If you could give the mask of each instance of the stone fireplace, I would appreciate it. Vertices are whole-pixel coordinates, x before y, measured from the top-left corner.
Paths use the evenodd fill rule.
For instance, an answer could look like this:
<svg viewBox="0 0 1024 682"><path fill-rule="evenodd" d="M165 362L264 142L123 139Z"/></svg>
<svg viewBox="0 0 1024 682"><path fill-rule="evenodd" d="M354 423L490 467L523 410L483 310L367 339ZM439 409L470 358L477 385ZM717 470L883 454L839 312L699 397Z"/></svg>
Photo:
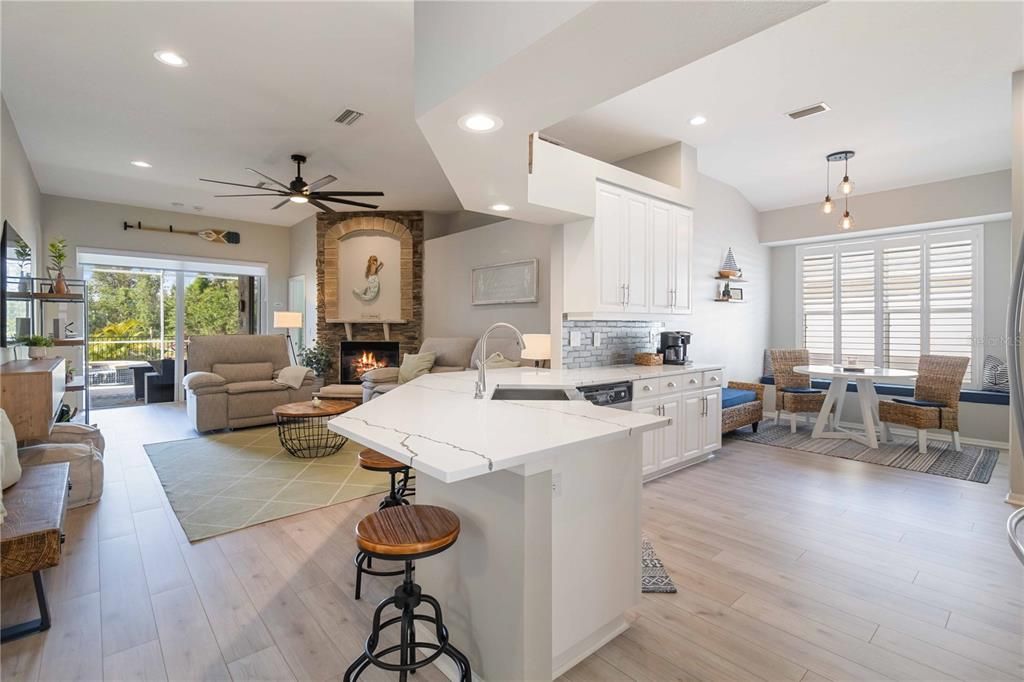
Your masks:
<svg viewBox="0 0 1024 682"><path fill-rule="evenodd" d="M398 341L340 341L340 384L359 384L363 373L372 369L387 367L395 367L399 366L400 350Z"/></svg>

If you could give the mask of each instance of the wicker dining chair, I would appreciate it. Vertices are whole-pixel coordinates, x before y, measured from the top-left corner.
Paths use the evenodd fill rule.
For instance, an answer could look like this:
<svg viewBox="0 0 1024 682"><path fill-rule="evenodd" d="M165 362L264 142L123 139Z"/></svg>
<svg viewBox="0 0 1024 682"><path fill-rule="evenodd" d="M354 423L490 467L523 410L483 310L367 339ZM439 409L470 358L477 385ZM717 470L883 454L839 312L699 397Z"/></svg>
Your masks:
<svg viewBox="0 0 1024 682"><path fill-rule="evenodd" d="M796 433L797 414L807 414L809 422L810 413L818 413L825 400L825 392L812 388L809 375L796 373L793 367L810 364L808 349L770 349L776 392L776 423L780 423L782 411L789 413L791 432Z"/></svg>
<svg viewBox="0 0 1024 682"><path fill-rule="evenodd" d="M924 355L919 358L918 373L913 398L898 398L878 402L879 421L911 427L917 429L919 453L924 454L927 450L927 429L943 429L951 432L954 449L961 452L958 425L958 411L959 397L969 358L948 356Z"/></svg>

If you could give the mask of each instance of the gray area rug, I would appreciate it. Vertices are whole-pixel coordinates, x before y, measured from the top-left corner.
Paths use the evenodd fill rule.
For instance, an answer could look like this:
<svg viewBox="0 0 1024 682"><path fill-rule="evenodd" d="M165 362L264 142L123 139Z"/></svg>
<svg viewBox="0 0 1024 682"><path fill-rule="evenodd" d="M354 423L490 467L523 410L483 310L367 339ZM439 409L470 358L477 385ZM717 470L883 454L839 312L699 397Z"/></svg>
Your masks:
<svg viewBox="0 0 1024 682"><path fill-rule="evenodd" d="M643 535L642 540L642 581L641 585L643 593L674 593L678 591L657 555L649 539Z"/></svg>
<svg viewBox="0 0 1024 682"><path fill-rule="evenodd" d="M804 424L798 424L797 433L792 434L788 423L776 424L772 421L764 420L760 425L758 433L752 433L748 426L726 435L735 439L876 464L901 469L980 483L988 483L998 460L999 451L995 449L964 445L961 452L956 452L950 442L929 440L927 454L919 455L915 439L896 436L888 443L880 443L878 449L872 449L853 440L837 439L815 439L811 437L812 427Z"/></svg>

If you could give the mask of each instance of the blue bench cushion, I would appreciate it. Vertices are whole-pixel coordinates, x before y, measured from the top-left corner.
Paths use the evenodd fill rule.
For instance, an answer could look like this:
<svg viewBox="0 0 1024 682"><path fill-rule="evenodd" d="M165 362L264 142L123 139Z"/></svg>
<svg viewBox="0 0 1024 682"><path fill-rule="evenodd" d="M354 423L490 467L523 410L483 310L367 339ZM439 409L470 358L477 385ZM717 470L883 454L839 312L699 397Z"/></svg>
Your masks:
<svg viewBox="0 0 1024 682"><path fill-rule="evenodd" d="M757 397L755 391L741 389L729 388L722 389L722 408L725 409L756 401Z"/></svg>
<svg viewBox="0 0 1024 682"><path fill-rule="evenodd" d="M892 402L921 407L936 408L946 407L946 403L942 402L917 399L900 397L894 397Z"/></svg>
<svg viewBox="0 0 1024 682"><path fill-rule="evenodd" d="M962 389L960 393L960 402L965 403L1000 405L1009 405L1009 394L999 391L972 389ZM875 385L876 392L881 395L912 397L914 393L914 387L909 385L885 384L879 383ZM812 379L812 386L821 389L828 389L831 383L827 380ZM759 382L766 385L775 385L774 377L763 376ZM855 381L850 381L847 388L847 392L856 392L856 385Z"/></svg>
<svg viewBox="0 0 1024 682"><path fill-rule="evenodd" d="M784 388L780 389L780 391L785 393L804 394L815 394L823 392L816 388L794 387Z"/></svg>

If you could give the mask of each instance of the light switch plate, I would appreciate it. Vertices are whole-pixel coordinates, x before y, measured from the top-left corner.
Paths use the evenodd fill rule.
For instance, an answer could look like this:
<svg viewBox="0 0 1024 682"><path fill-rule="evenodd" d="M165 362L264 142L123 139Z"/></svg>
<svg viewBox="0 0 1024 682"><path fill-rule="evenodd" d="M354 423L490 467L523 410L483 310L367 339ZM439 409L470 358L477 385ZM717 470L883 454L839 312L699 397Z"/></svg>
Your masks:
<svg viewBox="0 0 1024 682"><path fill-rule="evenodd" d="M570 331L569 338L571 348L572 347L576 347L581 345L582 340L582 336L581 332L577 331Z"/></svg>
<svg viewBox="0 0 1024 682"><path fill-rule="evenodd" d="M602 340L602 336L601 332L594 331L593 336L593 345L600 348Z"/></svg>

